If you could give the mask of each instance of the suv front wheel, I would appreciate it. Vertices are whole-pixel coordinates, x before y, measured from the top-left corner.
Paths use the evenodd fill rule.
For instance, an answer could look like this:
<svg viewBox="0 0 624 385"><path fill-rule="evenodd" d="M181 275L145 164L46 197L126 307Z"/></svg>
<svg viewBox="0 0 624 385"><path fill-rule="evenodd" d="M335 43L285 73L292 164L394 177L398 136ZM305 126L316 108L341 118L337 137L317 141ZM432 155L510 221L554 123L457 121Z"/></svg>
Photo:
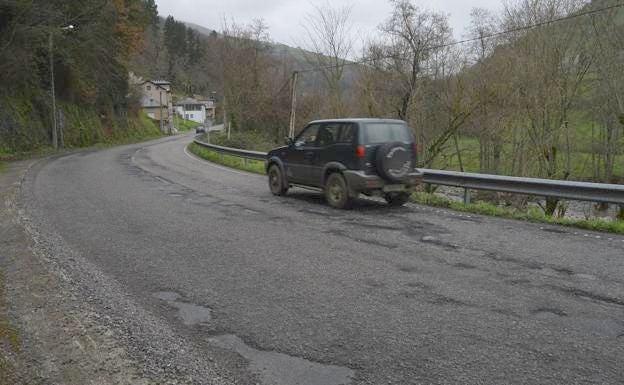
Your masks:
<svg viewBox="0 0 624 385"><path fill-rule="evenodd" d="M285 183L282 173L278 165L274 164L269 167L268 174L268 180L270 189L272 193L277 196L282 196L286 194L288 190L288 188Z"/></svg>
<svg viewBox="0 0 624 385"><path fill-rule="evenodd" d="M340 209L349 209L351 206L353 201L349 194L345 178L339 173L332 173L327 179L324 190L326 199L330 206Z"/></svg>

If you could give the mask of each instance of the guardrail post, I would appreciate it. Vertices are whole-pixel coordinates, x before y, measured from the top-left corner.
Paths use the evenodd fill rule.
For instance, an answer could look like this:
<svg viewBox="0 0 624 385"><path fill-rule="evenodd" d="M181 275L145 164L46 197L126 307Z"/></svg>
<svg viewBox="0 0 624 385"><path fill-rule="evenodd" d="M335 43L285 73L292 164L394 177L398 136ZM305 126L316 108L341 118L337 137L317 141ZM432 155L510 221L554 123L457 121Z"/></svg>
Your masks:
<svg viewBox="0 0 624 385"><path fill-rule="evenodd" d="M471 194L469 189L468 188L464 188L464 203L465 205L469 205L471 202Z"/></svg>
<svg viewBox="0 0 624 385"><path fill-rule="evenodd" d="M248 164L248 160L247 158L243 158L243 165L246 167Z"/></svg>

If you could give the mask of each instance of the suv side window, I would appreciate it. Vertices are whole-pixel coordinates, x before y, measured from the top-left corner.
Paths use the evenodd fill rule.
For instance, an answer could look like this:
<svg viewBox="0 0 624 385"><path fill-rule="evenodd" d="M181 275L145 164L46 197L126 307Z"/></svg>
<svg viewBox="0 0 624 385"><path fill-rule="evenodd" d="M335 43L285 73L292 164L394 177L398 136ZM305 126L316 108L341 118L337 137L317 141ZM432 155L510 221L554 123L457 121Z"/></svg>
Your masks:
<svg viewBox="0 0 624 385"><path fill-rule="evenodd" d="M322 126L319 137L319 147L325 147L330 146L338 142L340 131L341 125L337 123L332 123Z"/></svg>
<svg viewBox="0 0 624 385"><path fill-rule="evenodd" d="M354 124L350 123L346 123L341 125L340 135L339 135L337 139L337 143L350 144L354 143L353 142L355 132L355 128Z"/></svg>
<svg viewBox="0 0 624 385"><path fill-rule="evenodd" d="M295 147L315 147L316 145L318 135L320 126L319 124L316 124L306 127L302 132L297 138L295 142Z"/></svg>

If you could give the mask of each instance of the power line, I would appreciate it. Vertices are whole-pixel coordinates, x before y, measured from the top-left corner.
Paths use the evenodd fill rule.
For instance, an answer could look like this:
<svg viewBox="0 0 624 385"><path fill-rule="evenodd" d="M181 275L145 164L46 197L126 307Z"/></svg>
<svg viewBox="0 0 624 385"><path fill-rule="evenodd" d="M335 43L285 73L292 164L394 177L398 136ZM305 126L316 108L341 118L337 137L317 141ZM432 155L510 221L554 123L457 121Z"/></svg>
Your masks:
<svg viewBox="0 0 624 385"><path fill-rule="evenodd" d="M472 42L522 31L530 30L536 28L581 17L595 14L619 8L624 7L624 3L619 3L614 5L582 12L547 21L537 23L514 28L476 37L428 47L424 47L423 51L435 50ZM338 65L319 66L314 68L304 69L296 72L305 73L316 72L328 69L337 68L350 65L359 65L385 59L404 59L403 55L388 55L379 57L359 60L360 61L351 61Z"/></svg>

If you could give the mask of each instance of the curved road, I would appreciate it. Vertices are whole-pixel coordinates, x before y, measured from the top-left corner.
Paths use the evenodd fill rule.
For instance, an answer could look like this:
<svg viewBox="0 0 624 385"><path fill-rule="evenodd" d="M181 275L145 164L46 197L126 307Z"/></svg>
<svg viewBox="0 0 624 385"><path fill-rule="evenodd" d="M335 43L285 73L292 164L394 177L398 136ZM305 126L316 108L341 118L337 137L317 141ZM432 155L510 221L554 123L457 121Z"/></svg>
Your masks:
<svg viewBox="0 0 624 385"><path fill-rule="evenodd" d="M38 163L28 174L22 191L24 208L57 262L70 270L77 285L108 317L118 321L139 360L149 360L160 340L175 341L175 350L167 353L177 373L191 372L190 366L207 367L225 383L300 384L525 384L620 383L624 377L624 237L457 213L415 205L393 210L376 201L360 200L353 211L336 211L326 206L318 195L295 189L285 199L271 196L264 177L226 169L198 159L184 151L191 139L188 135L106 150L77 153ZM210 383L208 378L187 377L189 382Z"/></svg>

